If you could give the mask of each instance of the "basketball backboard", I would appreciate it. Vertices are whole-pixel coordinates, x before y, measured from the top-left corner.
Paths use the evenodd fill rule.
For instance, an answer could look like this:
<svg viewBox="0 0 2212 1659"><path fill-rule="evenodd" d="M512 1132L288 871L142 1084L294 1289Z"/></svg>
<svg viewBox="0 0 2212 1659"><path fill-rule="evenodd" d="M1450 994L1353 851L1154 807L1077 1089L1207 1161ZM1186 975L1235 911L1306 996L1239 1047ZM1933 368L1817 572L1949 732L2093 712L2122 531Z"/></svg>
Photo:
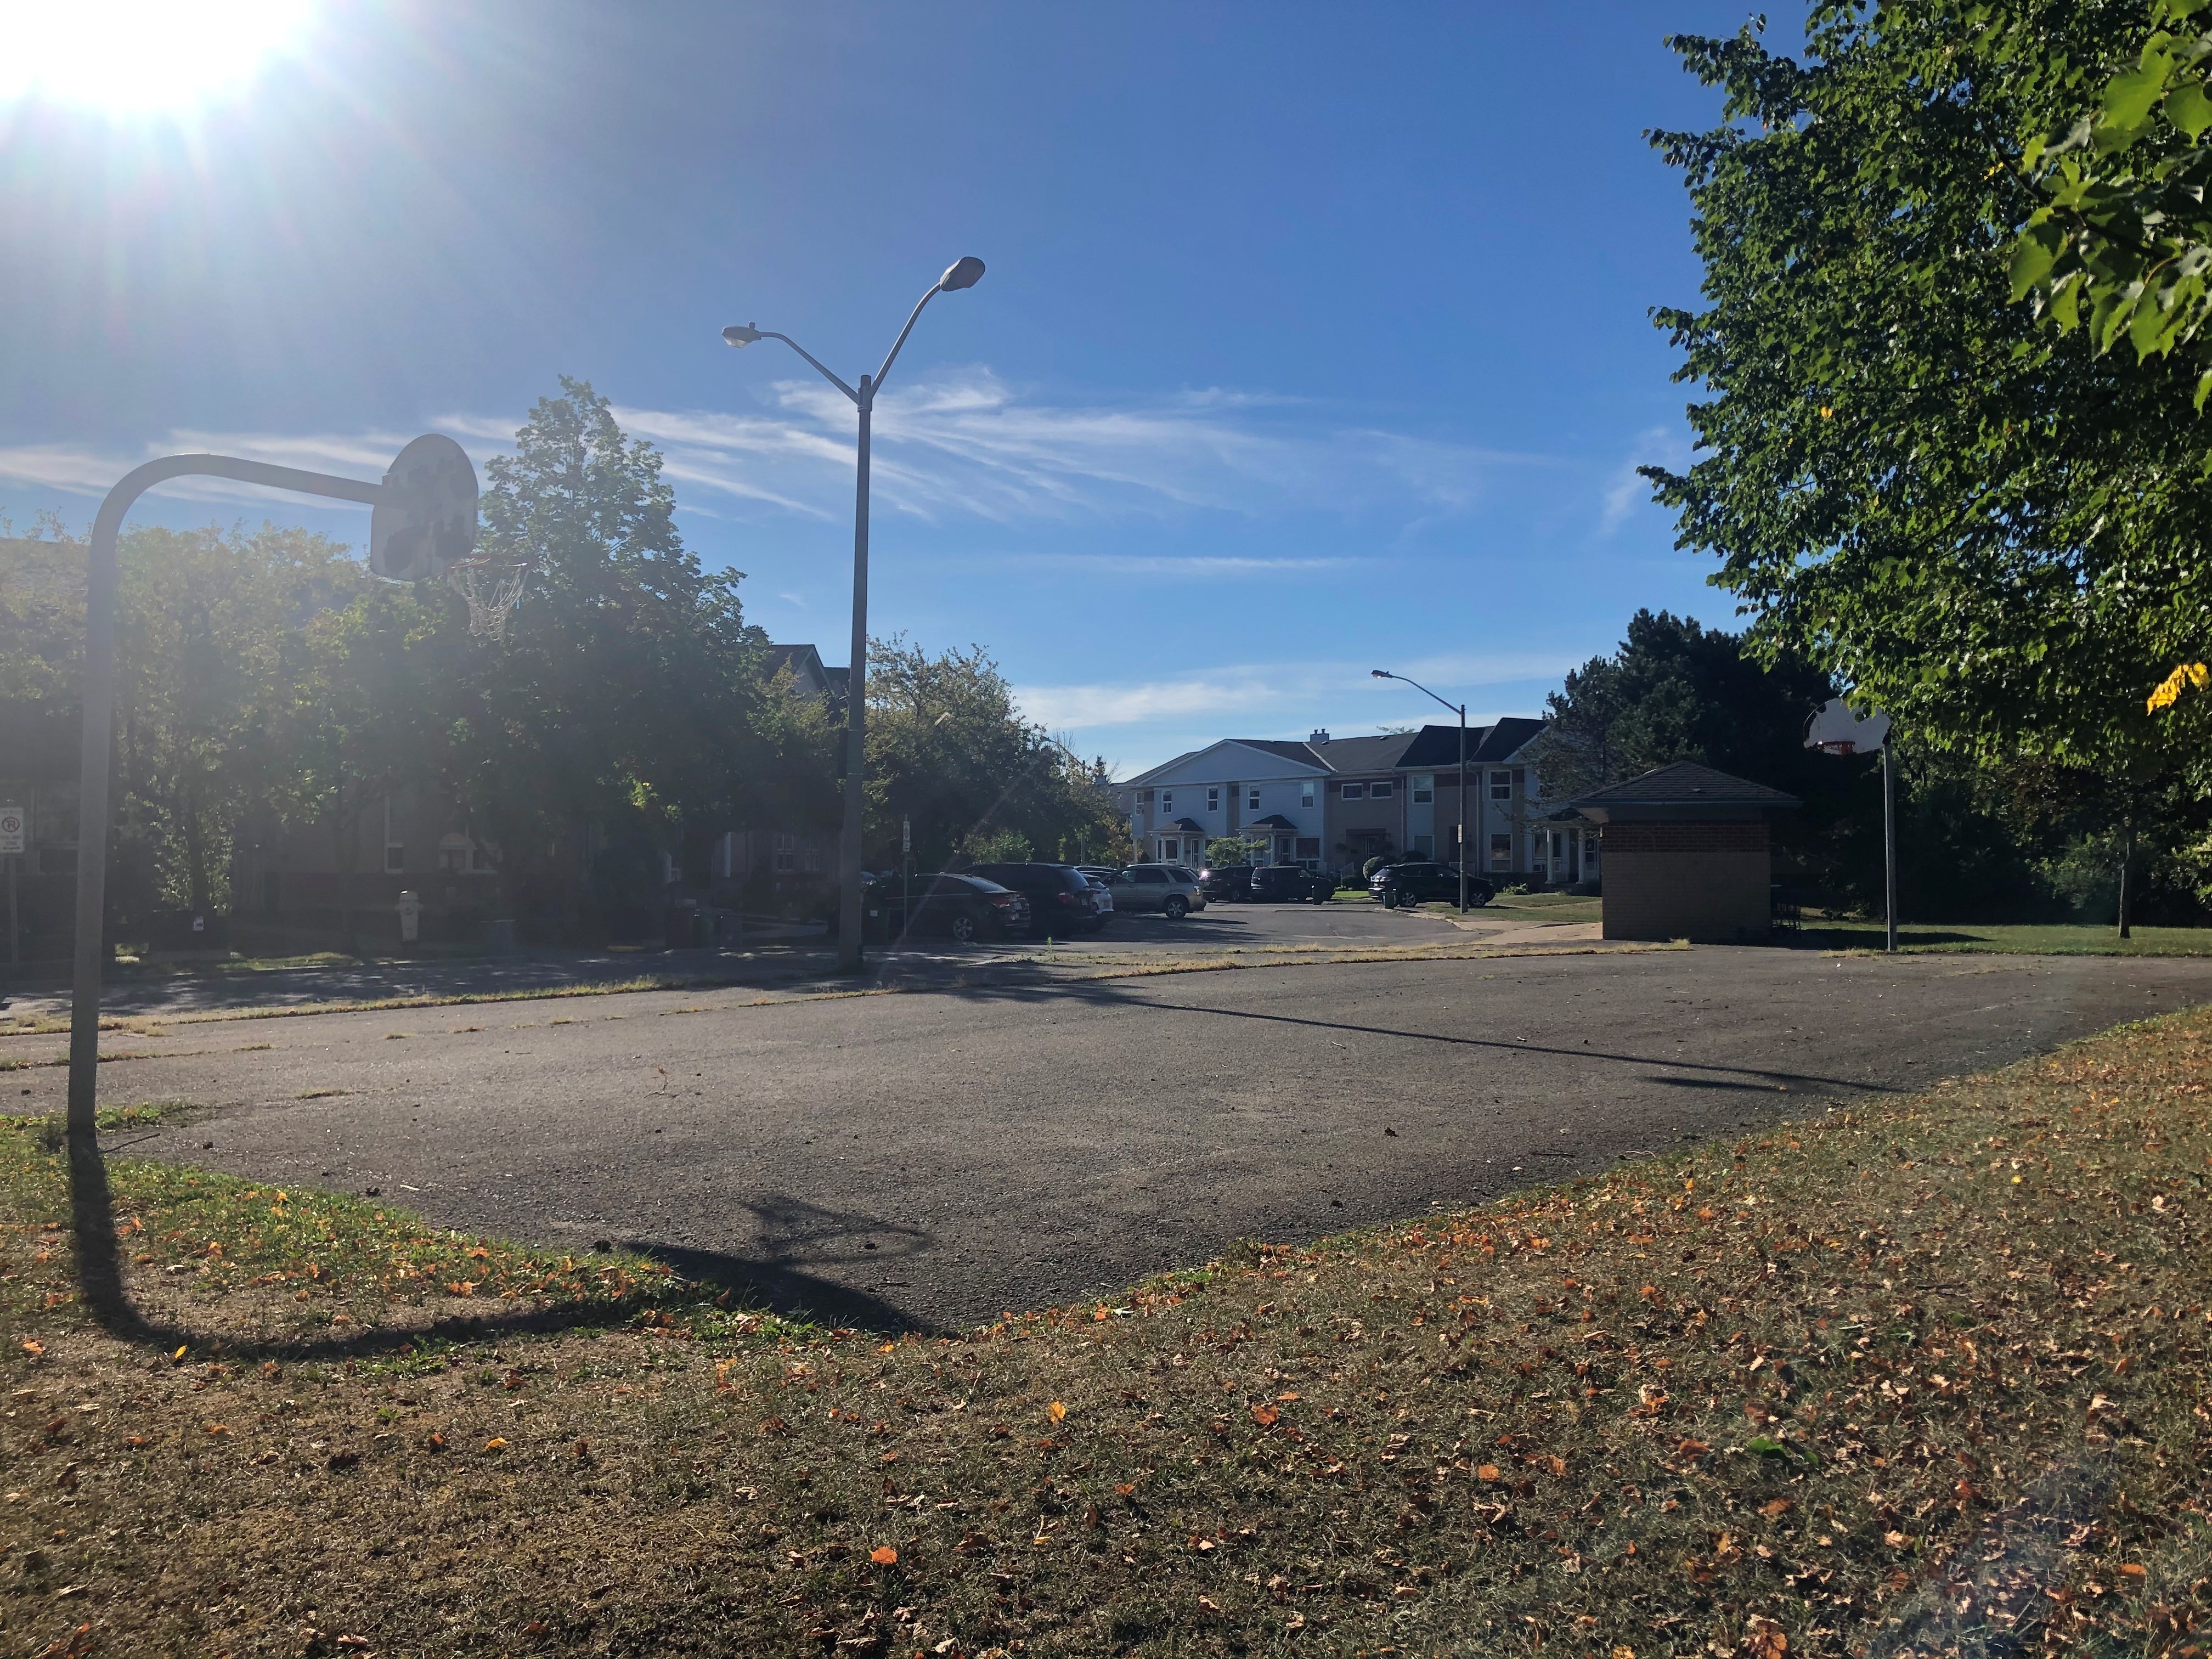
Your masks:
<svg viewBox="0 0 2212 1659"><path fill-rule="evenodd" d="M473 553L477 538L478 489L474 466L465 451L451 437L433 434L416 437L404 447L384 477L381 492L373 508L370 557L371 574L389 580L414 581L439 577Z"/></svg>
<svg viewBox="0 0 2212 1659"><path fill-rule="evenodd" d="M1877 752L1884 746L1891 723L1888 715L1879 711L1871 712L1863 718L1855 713L1843 698L1832 699L1809 719L1804 745L1841 756Z"/></svg>

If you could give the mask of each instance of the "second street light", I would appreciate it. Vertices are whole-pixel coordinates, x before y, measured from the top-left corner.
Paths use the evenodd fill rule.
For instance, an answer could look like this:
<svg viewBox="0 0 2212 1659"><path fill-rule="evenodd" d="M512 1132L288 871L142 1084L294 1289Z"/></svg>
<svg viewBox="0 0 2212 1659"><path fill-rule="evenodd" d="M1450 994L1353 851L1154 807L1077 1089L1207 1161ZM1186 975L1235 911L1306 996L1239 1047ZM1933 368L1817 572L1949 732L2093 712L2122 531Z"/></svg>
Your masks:
<svg viewBox="0 0 2212 1659"><path fill-rule="evenodd" d="M878 370L851 386L787 335L747 325L726 326L721 336L729 345L740 348L765 338L784 342L855 404L858 413L857 468L851 647L846 699L847 749L844 810L840 846L839 963L842 969L856 969L862 963L862 876L865 759L866 659L867 640L866 602L869 535L871 429L875 398L925 306L939 293L972 288L985 272L984 262L970 255L958 260L921 296Z"/></svg>
<svg viewBox="0 0 2212 1659"><path fill-rule="evenodd" d="M1373 678L1394 680L1413 686L1458 715L1459 729L1456 848L1459 886L1458 908L1463 915L1468 908L1469 882L1466 829L1468 816L1467 732L1466 704L1453 704L1419 683L1387 670L1370 670Z"/></svg>

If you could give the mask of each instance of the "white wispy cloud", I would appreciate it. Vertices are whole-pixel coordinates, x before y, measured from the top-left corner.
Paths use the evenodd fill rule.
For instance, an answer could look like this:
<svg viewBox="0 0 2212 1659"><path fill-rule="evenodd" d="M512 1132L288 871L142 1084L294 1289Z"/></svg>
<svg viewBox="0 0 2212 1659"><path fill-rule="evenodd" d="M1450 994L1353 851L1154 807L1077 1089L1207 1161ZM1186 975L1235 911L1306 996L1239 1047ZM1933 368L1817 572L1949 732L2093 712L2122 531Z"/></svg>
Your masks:
<svg viewBox="0 0 2212 1659"><path fill-rule="evenodd" d="M1677 428L1656 425L1638 434L1632 449L1632 455L1617 468L1606 487L1599 529L1601 535L1610 535L1619 529L1639 505L1649 503L1651 484L1637 470L1643 465L1657 465L1677 471L1687 465L1691 454L1689 442Z"/></svg>
<svg viewBox="0 0 2212 1659"><path fill-rule="evenodd" d="M1024 397L988 370L978 368L889 392L875 405L872 475L878 507L930 521L966 517L1001 523L1215 511L1255 517L1284 510L1352 511L1371 507L1425 513L1462 511L1480 498L1488 478L1502 469L1553 465L1542 456L1451 443L1377 428L1331 425L1297 400L1218 389L1114 404L1055 405ZM830 518L842 515L853 460L853 409L841 393L820 382L790 378L766 389L772 412L748 416L621 408L623 425L665 450L672 477Z"/></svg>

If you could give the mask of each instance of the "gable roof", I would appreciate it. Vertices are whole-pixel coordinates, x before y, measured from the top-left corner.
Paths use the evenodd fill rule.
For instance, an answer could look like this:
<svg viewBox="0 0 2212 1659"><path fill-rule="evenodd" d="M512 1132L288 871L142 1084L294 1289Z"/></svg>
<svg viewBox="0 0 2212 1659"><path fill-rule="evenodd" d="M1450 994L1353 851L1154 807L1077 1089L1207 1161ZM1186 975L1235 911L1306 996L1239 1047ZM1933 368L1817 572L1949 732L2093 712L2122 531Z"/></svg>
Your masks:
<svg viewBox="0 0 2212 1659"><path fill-rule="evenodd" d="M1547 722L1540 719L1508 716L1484 726L1470 726L1468 730L1468 764L1499 764L1510 760L1545 730ZM1401 769L1442 771L1455 768L1459 760L1459 732L1456 725L1425 725L1395 764Z"/></svg>
<svg viewBox="0 0 2212 1659"><path fill-rule="evenodd" d="M1288 762L1295 770L1326 775L1329 769L1307 744L1255 739L1220 739L1201 749L1186 752L1128 779L1119 781L1116 788L1147 787L1164 778L1174 776L1194 763L1231 747L1255 751L1274 762ZM1224 762L1217 769L1203 771L1189 781L1201 787L1214 781L1242 781L1286 775L1285 769L1262 769L1255 775L1248 764Z"/></svg>
<svg viewBox="0 0 2212 1659"><path fill-rule="evenodd" d="M1796 807L1799 798L1762 784L1729 775L1698 763L1684 761L1667 765L1576 798L1569 805L1601 822L1613 817L1751 817L1768 810Z"/></svg>
<svg viewBox="0 0 2212 1659"><path fill-rule="evenodd" d="M1401 757L1416 739L1417 733L1394 733L1376 736L1335 738L1325 744L1300 744L1336 775L1389 771L1401 764Z"/></svg>

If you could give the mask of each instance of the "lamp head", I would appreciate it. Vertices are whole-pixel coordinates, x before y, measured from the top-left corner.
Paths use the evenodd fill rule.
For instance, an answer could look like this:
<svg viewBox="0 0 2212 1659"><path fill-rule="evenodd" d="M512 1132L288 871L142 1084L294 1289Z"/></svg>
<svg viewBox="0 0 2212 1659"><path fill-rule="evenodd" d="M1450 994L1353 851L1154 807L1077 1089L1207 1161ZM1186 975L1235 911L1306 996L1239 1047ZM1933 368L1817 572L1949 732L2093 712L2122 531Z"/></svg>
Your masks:
<svg viewBox="0 0 2212 1659"><path fill-rule="evenodd" d="M975 256L964 256L946 270L937 285L940 291L953 291L973 287L985 272L985 263Z"/></svg>
<svg viewBox="0 0 2212 1659"><path fill-rule="evenodd" d="M735 348L741 348L758 341L763 336L752 326L732 325L722 330L722 337L726 343Z"/></svg>
<svg viewBox="0 0 2212 1659"><path fill-rule="evenodd" d="M1370 671L1372 678L1390 678L1396 677L1389 672L1379 669Z"/></svg>

